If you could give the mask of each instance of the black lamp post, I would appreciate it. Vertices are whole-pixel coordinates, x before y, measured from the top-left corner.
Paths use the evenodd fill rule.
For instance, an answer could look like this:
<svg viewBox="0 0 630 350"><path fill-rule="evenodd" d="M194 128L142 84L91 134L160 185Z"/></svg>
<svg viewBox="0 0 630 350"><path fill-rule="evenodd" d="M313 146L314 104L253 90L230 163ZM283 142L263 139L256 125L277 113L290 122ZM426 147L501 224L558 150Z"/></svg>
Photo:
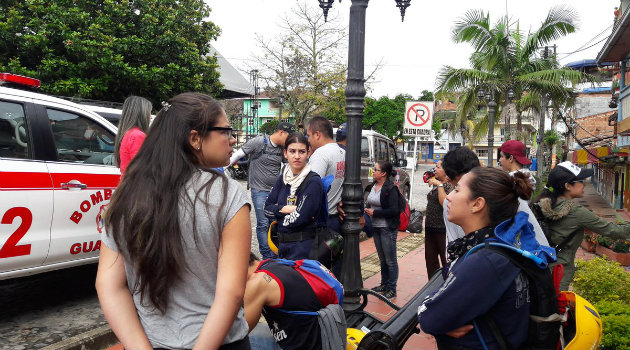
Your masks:
<svg viewBox="0 0 630 350"><path fill-rule="evenodd" d="M487 92L482 89L478 90L477 95L480 100L485 100L487 104L489 115L489 119L488 142L487 140L488 148L488 162L487 166L492 167L494 166L493 162L494 148L494 124L497 106L494 94L494 90L490 88ZM515 95L513 90L509 89L507 93L507 97L511 102Z"/></svg>
<svg viewBox="0 0 630 350"><path fill-rule="evenodd" d="M365 90L364 79L365 16L369 0L352 0L350 8L347 87L345 91L346 101L347 131L346 166L342 197L344 211L346 215L341 228L344 239L344 245L340 281L344 287L345 293L343 306L346 311L356 310L360 307L360 303L358 291L362 288L362 283L359 253L359 234L361 230L359 219L363 214L360 207L363 196L363 190L360 178L360 147ZM334 0L319 0L319 5L323 11L326 20L329 9L333 7ZM403 19L405 11L411 0L395 0Z"/></svg>

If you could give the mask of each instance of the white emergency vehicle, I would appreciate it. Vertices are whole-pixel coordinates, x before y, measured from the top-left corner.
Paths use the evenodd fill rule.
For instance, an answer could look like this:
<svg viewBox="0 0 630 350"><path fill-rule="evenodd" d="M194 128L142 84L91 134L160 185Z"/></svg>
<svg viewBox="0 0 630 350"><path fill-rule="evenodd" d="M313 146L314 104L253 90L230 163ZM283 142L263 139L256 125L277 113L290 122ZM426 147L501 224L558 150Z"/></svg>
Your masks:
<svg viewBox="0 0 630 350"><path fill-rule="evenodd" d="M8 87L18 85L36 88L40 85L38 80L10 74L0 73L0 280L29 275L56 269L97 262L101 243L100 237L103 232L103 213L120 179L120 171L112 163L116 127L99 115L80 105L61 99L34 92Z"/></svg>

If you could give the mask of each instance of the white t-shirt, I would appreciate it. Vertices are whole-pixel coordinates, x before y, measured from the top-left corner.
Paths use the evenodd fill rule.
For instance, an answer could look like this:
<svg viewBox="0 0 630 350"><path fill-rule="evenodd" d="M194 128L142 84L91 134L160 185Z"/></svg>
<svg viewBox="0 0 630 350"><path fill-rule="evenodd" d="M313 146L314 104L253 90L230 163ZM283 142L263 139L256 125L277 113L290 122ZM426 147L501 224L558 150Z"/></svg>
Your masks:
<svg viewBox="0 0 630 350"><path fill-rule="evenodd" d="M337 206L341 199L343 182L345 175L345 150L336 143L331 142L315 150L309 160L311 170L317 173L322 179L329 175L333 175L334 179L331 184L327 194L329 215L337 215Z"/></svg>

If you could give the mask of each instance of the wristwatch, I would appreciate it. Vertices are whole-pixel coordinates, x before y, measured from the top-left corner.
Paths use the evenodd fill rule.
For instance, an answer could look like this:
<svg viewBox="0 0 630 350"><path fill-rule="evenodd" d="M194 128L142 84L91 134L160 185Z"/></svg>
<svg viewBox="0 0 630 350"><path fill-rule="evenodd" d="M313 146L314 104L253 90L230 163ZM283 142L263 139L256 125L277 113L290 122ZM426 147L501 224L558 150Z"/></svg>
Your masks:
<svg viewBox="0 0 630 350"><path fill-rule="evenodd" d="M441 184L436 186L439 188L440 187L445 187L443 186L445 185Z"/></svg>

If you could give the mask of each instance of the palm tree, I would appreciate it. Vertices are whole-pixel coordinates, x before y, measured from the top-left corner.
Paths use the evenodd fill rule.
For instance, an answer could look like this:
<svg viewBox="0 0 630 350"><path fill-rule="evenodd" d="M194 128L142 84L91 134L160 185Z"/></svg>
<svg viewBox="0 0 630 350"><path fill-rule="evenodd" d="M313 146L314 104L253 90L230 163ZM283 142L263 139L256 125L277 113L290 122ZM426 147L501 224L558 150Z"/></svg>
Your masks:
<svg viewBox="0 0 630 350"><path fill-rule="evenodd" d="M472 68L456 68L444 65L437 79L437 96L444 96L454 93L460 93L460 105L457 112L458 125L464 125L469 116L474 116L486 103L477 98L477 92L481 90L492 91L498 107L497 112L504 120L506 127L506 137L510 139L510 128L512 115L516 117L517 132L521 133L521 118L524 104L520 104L521 100L530 107L536 98L539 106L542 95L567 96L570 91L565 86L583 81L589 77L578 71L560 68L554 55L539 55L537 50L550 42L575 31L576 13L568 6L559 6L551 9L539 28L525 35L520 29L519 22L511 23L507 16L503 16L491 27L489 15L482 10L469 10L453 29L453 40L457 43L465 42L471 44L475 50L469 59ZM482 117L475 123L473 134L478 135L487 132L487 114L484 110ZM510 89L517 98L513 101L507 98Z"/></svg>

